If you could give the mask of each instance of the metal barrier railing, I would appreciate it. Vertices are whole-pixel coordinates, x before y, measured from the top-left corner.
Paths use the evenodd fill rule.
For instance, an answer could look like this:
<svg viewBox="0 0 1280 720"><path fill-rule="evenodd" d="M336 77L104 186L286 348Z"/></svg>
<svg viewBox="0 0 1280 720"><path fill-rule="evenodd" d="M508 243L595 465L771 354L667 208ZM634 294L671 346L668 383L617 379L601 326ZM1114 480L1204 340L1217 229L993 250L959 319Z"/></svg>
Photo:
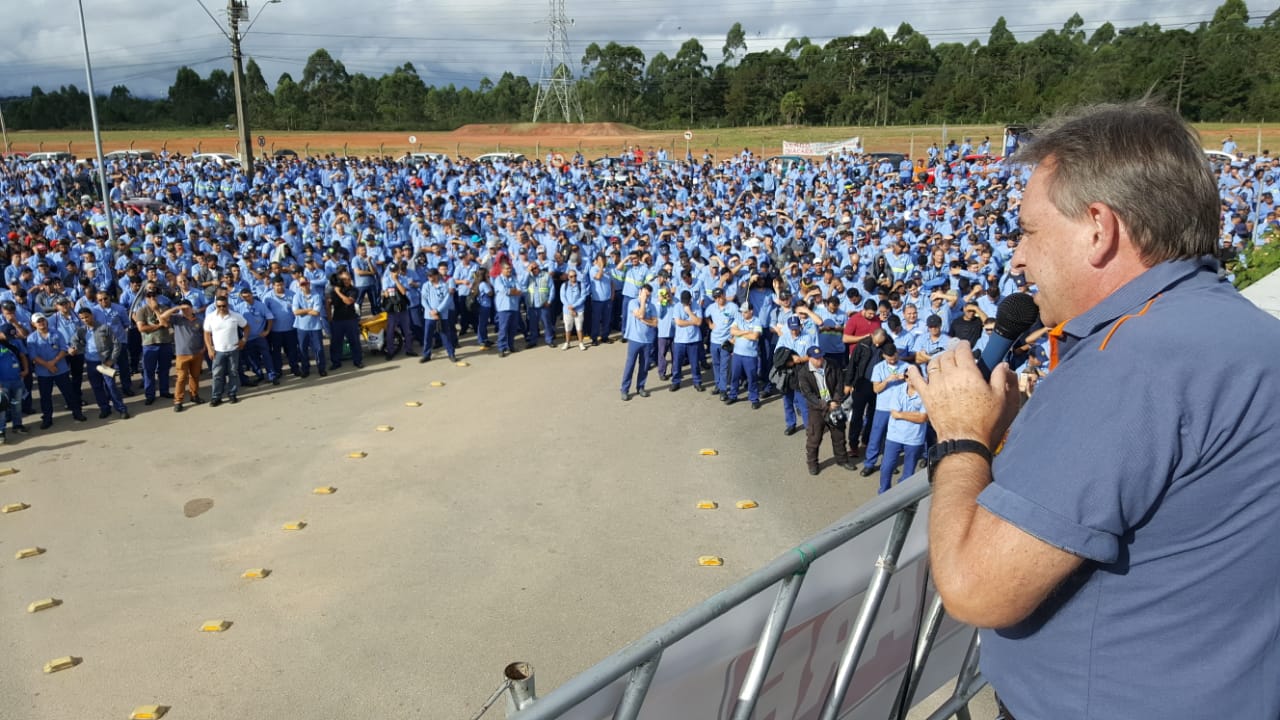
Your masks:
<svg viewBox="0 0 1280 720"><path fill-rule="evenodd" d="M512 663L506 670L506 680L486 705L486 709L506 692L508 717L517 720L548 720L560 717L627 674L627 680L612 715L615 720L637 719L666 650L712 621L777 584L778 588L731 712L733 720L750 720L755 709L811 563L892 518L892 526L871 578L820 712L820 720L835 720L839 715L868 639L921 501L931 493L922 471L735 584L671 620L569 680L541 699L533 692L533 671L526 663ZM892 716L896 720L904 720L918 690L945 612L936 593L921 619ZM977 666L979 651L977 632L973 630L951 696L928 720L953 717L969 720L968 702L985 685Z"/></svg>

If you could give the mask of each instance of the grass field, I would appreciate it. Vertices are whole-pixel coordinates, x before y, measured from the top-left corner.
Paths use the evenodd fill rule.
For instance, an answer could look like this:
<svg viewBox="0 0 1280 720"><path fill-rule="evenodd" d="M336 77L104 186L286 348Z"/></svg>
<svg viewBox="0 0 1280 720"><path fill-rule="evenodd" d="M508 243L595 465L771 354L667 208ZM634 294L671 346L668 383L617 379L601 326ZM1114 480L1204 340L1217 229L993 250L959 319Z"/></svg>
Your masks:
<svg viewBox="0 0 1280 720"><path fill-rule="evenodd" d="M686 145L682 131L655 131L614 124L564 125L471 125L452 132L295 132L272 130L255 130L252 137L265 139L264 151L290 148L301 154L400 155L409 151L434 151L469 156L494 151L512 151L541 156L551 151L569 154L580 150L588 159L619 152L629 146L664 147L676 157L682 156ZM782 141L834 141L860 136L867 150L923 153L930 143L953 139L992 137L993 147L999 148L1003 127L991 125L952 126L840 127L763 127L694 129L689 145L697 158L705 148L720 158L746 148L766 156L781 153ZM182 128L169 130L108 130L103 133L104 150L143 149L189 154L193 152L236 152L236 133L218 128ZM1198 124L1205 148L1219 148L1227 134L1233 134L1242 151L1252 153L1262 149L1280 147L1280 124L1252 125ZM26 131L8 133L11 151L67 150L81 157L93 155L92 134L87 131Z"/></svg>

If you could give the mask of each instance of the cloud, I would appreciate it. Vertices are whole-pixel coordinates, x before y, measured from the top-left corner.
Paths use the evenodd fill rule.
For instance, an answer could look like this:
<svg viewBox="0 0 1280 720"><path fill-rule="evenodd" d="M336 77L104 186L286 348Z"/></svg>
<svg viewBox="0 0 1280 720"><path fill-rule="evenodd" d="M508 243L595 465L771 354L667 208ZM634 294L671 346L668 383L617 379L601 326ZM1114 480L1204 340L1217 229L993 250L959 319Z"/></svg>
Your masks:
<svg viewBox="0 0 1280 720"><path fill-rule="evenodd" d="M863 33L875 25L891 33L905 20L935 43L985 40L992 24L1001 14L1021 41L1062 25L1073 12L1080 12L1088 32L1107 20L1120 27L1151 21L1171 28L1208 20L1218 4L1207 0L1083 0L1072 4L1015 2L1011 0L913 0L875 5L849 0L706 0L695 7L686 0L620 0L592 3L566 0L566 14L574 20L569 30L570 60L577 71L586 44L614 41L639 47L649 59L661 51L672 57L687 38L698 37L711 63L719 63L726 30L736 21L743 24L749 52L781 47L792 37L806 36L818 44L834 36ZM263 8L259 0L251 0L250 15L263 14L244 41L244 53L258 61L270 85L285 71L298 80L309 53L323 46L351 71L377 76L408 60L429 83L475 86L483 76L495 80L506 70L537 78L548 33L546 2L484 0L429 4L420 0L286 0ZM214 68L230 69L229 44L195 0L84 0L96 86L100 94L121 83L140 96L164 96L177 68L186 63L205 75ZM67 84L85 87L79 24L75 13L52 13L43 3L8 0L5 12L6 36L22 40L0 45L0 96L26 95L34 84L48 89ZM214 0L208 8L225 23L224 5Z"/></svg>

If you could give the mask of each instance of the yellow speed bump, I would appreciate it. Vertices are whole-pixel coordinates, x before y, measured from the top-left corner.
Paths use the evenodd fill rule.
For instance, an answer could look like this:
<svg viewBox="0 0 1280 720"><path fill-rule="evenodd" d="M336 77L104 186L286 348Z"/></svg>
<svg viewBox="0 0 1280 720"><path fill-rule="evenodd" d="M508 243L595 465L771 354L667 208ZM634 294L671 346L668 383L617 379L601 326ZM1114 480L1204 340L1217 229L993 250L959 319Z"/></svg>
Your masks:
<svg viewBox="0 0 1280 720"><path fill-rule="evenodd" d="M469 367L469 363L465 361L458 361L454 364L458 367Z"/></svg>
<svg viewBox="0 0 1280 720"><path fill-rule="evenodd" d="M698 564L702 566L719 566L723 565L723 559L720 557L707 555L698 557Z"/></svg>
<svg viewBox="0 0 1280 720"><path fill-rule="evenodd" d="M217 619L213 620L208 620L203 623L200 629L201 632L215 633L222 632L229 628L233 624L229 621Z"/></svg>
<svg viewBox="0 0 1280 720"><path fill-rule="evenodd" d="M30 603L27 608L27 613L34 613L61 605L62 601L56 598L47 598Z"/></svg>
<svg viewBox="0 0 1280 720"><path fill-rule="evenodd" d="M34 557L42 554L46 552L44 548L35 547L18 550L15 554L15 559L24 559Z"/></svg>
<svg viewBox="0 0 1280 720"><path fill-rule="evenodd" d="M708 500L699 501L696 505L696 508L702 510L713 510L718 508L718 502Z"/></svg>
<svg viewBox="0 0 1280 720"><path fill-rule="evenodd" d="M295 522L288 523L283 526L283 530L290 531L296 531L304 529L308 524L304 521L297 521Z"/></svg>
<svg viewBox="0 0 1280 720"><path fill-rule="evenodd" d="M25 503L20 502L18 503L7 504L0 508L0 513L5 513L5 514L17 512L30 508L30 505Z"/></svg>
<svg viewBox="0 0 1280 720"><path fill-rule="evenodd" d="M328 495L333 494L337 492L337 488L333 486L321 486L313 489L313 494L324 495Z"/></svg>
<svg viewBox="0 0 1280 720"><path fill-rule="evenodd" d="M242 575L243 578L250 579L262 579L268 577L272 571L266 568L252 568L245 571Z"/></svg>
<svg viewBox="0 0 1280 720"><path fill-rule="evenodd" d="M82 658L73 656L66 656L49 661L44 666L43 671L47 674L56 672L74 667L82 662Z"/></svg>
<svg viewBox="0 0 1280 720"><path fill-rule="evenodd" d="M437 388L444 387L445 383L441 381L432 381L430 384L431 387Z"/></svg>
<svg viewBox="0 0 1280 720"><path fill-rule="evenodd" d="M416 401L409 401L405 402L405 406L410 407L421 407L423 403Z"/></svg>
<svg viewBox="0 0 1280 720"><path fill-rule="evenodd" d="M714 449L710 448L704 448L699 451L699 455L706 456L714 456L718 455L718 451Z"/></svg>
<svg viewBox="0 0 1280 720"><path fill-rule="evenodd" d="M390 432L394 430L394 427L390 425L380 425L376 427L376 431L381 432Z"/></svg>
<svg viewBox="0 0 1280 720"><path fill-rule="evenodd" d="M130 720L158 720L164 716L169 710L169 706L159 705L149 705L145 706L141 706L135 709L130 716Z"/></svg>
<svg viewBox="0 0 1280 720"><path fill-rule="evenodd" d="M753 500L741 500L736 503L736 507L743 510L757 508L759 504Z"/></svg>
<svg viewBox="0 0 1280 720"><path fill-rule="evenodd" d="M353 459L361 459L367 457L367 453L362 451L355 451L347 454L347 457Z"/></svg>
<svg viewBox="0 0 1280 720"><path fill-rule="evenodd" d="M6 476L16 474L19 472L17 468L8 467L10 468L0 468L0 476Z"/></svg>

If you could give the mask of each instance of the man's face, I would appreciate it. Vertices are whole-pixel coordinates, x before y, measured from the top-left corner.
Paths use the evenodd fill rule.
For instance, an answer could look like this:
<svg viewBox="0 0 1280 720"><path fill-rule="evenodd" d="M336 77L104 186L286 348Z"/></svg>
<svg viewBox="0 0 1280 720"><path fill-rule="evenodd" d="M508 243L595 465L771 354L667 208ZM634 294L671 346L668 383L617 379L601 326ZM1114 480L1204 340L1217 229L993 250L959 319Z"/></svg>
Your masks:
<svg viewBox="0 0 1280 720"><path fill-rule="evenodd" d="M1083 296L1089 282L1086 273L1089 267L1088 250L1095 227L1086 220L1068 218L1058 211L1049 198L1048 185L1054 170L1054 160L1048 159L1037 167L1028 183L1021 211L1022 238L1012 257L1012 268L1025 274L1028 282L1036 285L1038 291L1035 297L1044 325L1052 327L1073 317L1086 309L1087 297Z"/></svg>
<svg viewBox="0 0 1280 720"><path fill-rule="evenodd" d="M914 305L906 305L903 310L905 320L909 323L914 323L918 318L918 311Z"/></svg>

